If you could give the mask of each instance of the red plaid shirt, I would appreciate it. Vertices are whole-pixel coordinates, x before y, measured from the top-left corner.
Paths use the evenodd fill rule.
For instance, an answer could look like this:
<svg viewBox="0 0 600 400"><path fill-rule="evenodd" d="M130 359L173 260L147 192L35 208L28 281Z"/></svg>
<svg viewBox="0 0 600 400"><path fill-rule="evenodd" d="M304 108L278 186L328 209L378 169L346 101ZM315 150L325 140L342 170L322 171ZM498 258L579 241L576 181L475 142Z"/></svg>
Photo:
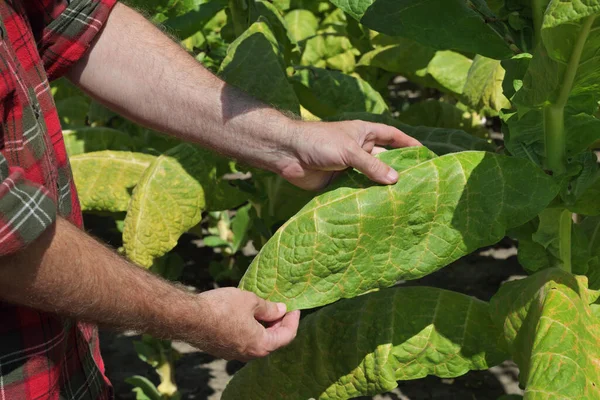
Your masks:
<svg viewBox="0 0 600 400"><path fill-rule="evenodd" d="M56 108L50 92L49 81L63 75L84 53L102 26L116 0L0 0L0 116L1 120L0 145L0 256L16 252L33 241L55 221L57 214L65 217L78 226L82 227L82 216L66 153ZM99 351L96 327L51 314L0 302L0 400L43 399L108 399L112 397L112 389L104 374L104 367Z"/></svg>

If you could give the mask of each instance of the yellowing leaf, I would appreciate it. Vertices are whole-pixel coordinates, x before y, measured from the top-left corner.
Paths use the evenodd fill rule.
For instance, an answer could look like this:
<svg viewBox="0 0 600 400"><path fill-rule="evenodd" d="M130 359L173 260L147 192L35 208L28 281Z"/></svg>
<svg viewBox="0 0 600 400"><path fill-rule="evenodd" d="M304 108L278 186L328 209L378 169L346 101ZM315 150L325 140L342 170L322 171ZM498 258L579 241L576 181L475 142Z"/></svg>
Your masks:
<svg viewBox="0 0 600 400"><path fill-rule="evenodd" d="M232 208L246 201L246 196L222 179L223 175L230 172L229 162L207 151L188 144L182 144L170 150L156 159L144 173L134 191L129 210L126 217L123 238L126 255L131 261L146 267L151 266L154 258L161 256L173 248L181 235L200 222L202 210L222 210Z"/></svg>
<svg viewBox="0 0 600 400"><path fill-rule="evenodd" d="M463 95L468 105L477 110L489 110L497 112L504 108L510 108L510 103L503 93L503 83L505 72L499 61L480 56L476 56L474 59L468 74L463 93Z"/></svg>
<svg viewBox="0 0 600 400"><path fill-rule="evenodd" d="M526 387L524 400L553 399L587 400L600 398L600 324L597 318L593 316L589 305L597 296L591 297L585 278L578 278L559 269L547 269L522 280L510 282L502 286L500 290L491 300L492 317L498 327L502 327L509 350L520 368L520 381Z"/></svg>
<svg viewBox="0 0 600 400"><path fill-rule="evenodd" d="M83 211L92 210L119 212L127 211L131 196L131 192L138 182L143 173L156 157L147 154L115 151L101 151L77 155L70 158L74 178Z"/></svg>

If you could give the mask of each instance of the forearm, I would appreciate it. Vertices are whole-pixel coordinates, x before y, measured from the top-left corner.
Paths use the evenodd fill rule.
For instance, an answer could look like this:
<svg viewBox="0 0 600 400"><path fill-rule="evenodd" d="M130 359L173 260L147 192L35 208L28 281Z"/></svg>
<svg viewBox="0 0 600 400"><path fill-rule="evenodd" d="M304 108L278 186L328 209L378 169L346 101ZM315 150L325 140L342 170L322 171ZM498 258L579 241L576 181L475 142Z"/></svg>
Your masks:
<svg viewBox="0 0 600 400"><path fill-rule="evenodd" d="M226 84L203 67L175 43L139 14L123 5L117 4L103 30L85 58L78 63L69 74L70 79L102 103L134 121L162 132L166 132L185 140L195 142L229 156L240 159L253 165L278 172L290 147L290 142L294 136L291 127L295 125L283 114L257 101Z"/></svg>
<svg viewBox="0 0 600 400"><path fill-rule="evenodd" d="M187 334L197 334L204 310L199 296L187 292L129 263L66 221L59 219L56 224L26 249L14 255L0 259L0 299L5 301L100 324L122 330L130 329L150 333L160 337L188 340Z"/></svg>

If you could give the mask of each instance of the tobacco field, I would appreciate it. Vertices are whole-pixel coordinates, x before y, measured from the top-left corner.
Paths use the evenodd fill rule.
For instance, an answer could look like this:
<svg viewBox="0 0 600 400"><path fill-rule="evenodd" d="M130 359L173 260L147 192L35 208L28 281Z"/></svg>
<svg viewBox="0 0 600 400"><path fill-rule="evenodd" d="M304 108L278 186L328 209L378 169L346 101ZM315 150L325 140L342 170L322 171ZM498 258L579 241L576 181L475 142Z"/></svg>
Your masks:
<svg viewBox="0 0 600 400"><path fill-rule="evenodd" d="M422 382L455 382L514 362L515 393L465 392L425 397L380 397L406 399L600 399L600 170L595 150L600 146L600 0L132 0L127 3L141 10L170 34L201 63L226 81L265 102L307 120L368 120L393 125L422 142L425 147L391 150L377 155L400 173L397 185L379 187L357 171L346 171L322 192L304 192L280 178L136 125L93 101L65 81L54 82L53 89L88 230L100 236L131 261L158 274L201 290L234 285L303 312L298 336L292 344L263 359L236 366L222 393L222 400L368 399ZM152 372L125 378L132 400L198 399L181 388L180 382L194 382L194 377L178 368L182 356L172 343L142 335L131 346ZM484 261L482 250L512 248L512 265ZM476 282L467 275L485 274Z"/></svg>

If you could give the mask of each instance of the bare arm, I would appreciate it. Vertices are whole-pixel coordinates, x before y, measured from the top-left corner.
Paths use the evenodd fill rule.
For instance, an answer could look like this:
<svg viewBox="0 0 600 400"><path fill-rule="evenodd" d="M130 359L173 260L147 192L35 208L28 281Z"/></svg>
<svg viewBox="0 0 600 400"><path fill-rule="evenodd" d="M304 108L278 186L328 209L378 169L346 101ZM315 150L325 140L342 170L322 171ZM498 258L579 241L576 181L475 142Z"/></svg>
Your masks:
<svg viewBox="0 0 600 400"><path fill-rule="evenodd" d="M251 293L232 288L214 290L198 295L189 292L131 264L65 220L59 219L57 223L28 248L14 255L0 259L0 298L6 301L123 330L130 329L150 333L158 337L184 340L216 356L245 360L258 356L263 356L292 340L296 331L299 316L298 312L287 314L274 303L264 301ZM266 330L257 320L274 323Z"/></svg>
<svg viewBox="0 0 600 400"><path fill-rule="evenodd" d="M136 12L119 3L113 11L103 30L85 58L74 67L69 75L71 80L104 104L141 124L205 146L258 167L276 172L299 186L311 189L318 188L328 181L332 172L354 166L376 181L387 184L397 181L396 172L370 155L375 145L410 146L420 143L389 126L364 122L314 123L295 121L226 84L203 67L168 37Z"/></svg>

